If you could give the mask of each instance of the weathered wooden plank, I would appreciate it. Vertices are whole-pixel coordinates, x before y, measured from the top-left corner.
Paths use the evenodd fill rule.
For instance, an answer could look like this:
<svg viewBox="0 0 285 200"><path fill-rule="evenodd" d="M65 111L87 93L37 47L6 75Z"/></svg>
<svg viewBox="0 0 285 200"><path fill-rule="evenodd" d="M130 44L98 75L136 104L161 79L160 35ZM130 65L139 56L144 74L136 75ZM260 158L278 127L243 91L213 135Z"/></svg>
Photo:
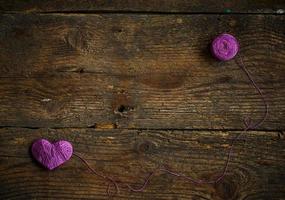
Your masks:
<svg viewBox="0 0 285 200"><path fill-rule="evenodd" d="M146 174L162 163L166 163L173 169L181 171L196 178L209 179L220 173L224 164L229 146L230 139L239 132L213 132L181 131L139 131L91 129L27 129L1 128L0 133L0 199L102 199L106 198L106 184L100 178L91 175L82 163L75 156L66 164L51 173L43 169L30 157L29 148L31 144L35 139L44 137L51 140L66 139L73 143L75 151L81 153L95 168L121 180L133 184L142 182ZM234 153L235 157L230 164L228 173L223 183L215 185L195 185L162 173L153 179L144 193L130 193L124 190L118 195L118 199L254 199L283 199L285 194L285 175L284 166L285 162L284 151L284 138L281 133L273 132L249 132L243 136L244 141L240 141L236 144Z"/></svg>
<svg viewBox="0 0 285 200"><path fill-rule="evenodd" d="M0 85L1 101L0 126L67 127L83 127L101 125L135 128L167 128L238 129L242 128L242 118L251 115L257 120L262 116L264 109L258 95L248 83L246 78L234 61L223 63L215 61L209 54L207 46L216 34L227 31L239 36L242 52L246 65L256 77L258 83L266 93L270 106L269 118L261 129L284 129L285 105L284 107L285 58L284 16L264 16L260 15L232 16L206 15L194 16L104 15L2 15L0 38L1 75ZM199 24L207 24L207 31Z"/></svg>
<svg viewBox="0 0 285 200"><path fill-rule="evenodd" d="M212 15L117 15L74 15L70 14L35 15L30 14L26 15L1 15L0 38L1 77L16 76L41 76L56 72L69 71L103 73L118 75L138 75L150 73L158 77L158 82L163 82L160 74L173 75L171 74L200 76L217 72L223 67L230 70L236 67L235 62L219 63L209 55L208 45L215 36L223 32L229 32L237 36L241 44L241 53L248 66L267 74L269 69L273 71L284 72L285 58L285 29L284 25L285 16L243 15L232 15L228 16Z"/></svg>
<svg viewBox="0 0 285 200"><path fill-rule="evenodd" d="M188 76L186 77L162 75L148 82L148 75L137 77L126 77L88 73L78 74L62 74L41 78L0 78L0 126L51 127L85 127L108 126L121 128L182 129L243 129L243 117L251 116L254 122L263 116L264 108L259 96L248 82L244 80L242 73L237 69L226 72L197 77ZM270 107L269 117L260 129L275 129L280 130L285 128L284 122L285 112L285 86L284 73L277 74L273 72L275 80L271 80L269 75L266 80L259 80L259 85L265 90ZM159 79L170 81L169 85L159 81Z"/></svg>
<svg viewBox="0 0 285 200"><path fill-rule="evenodd" d="M71 0L67 1L61 0L40 0L42 1L34 0L27 1L17 0L8 0L10 1L0 0L0 10L5 11L14 11L37 12L46 12L69 11L121 11L144 12L178 12L197 13L201 12L210 13L216 12L225 13L231 12L238 13L284 13L285 5L283 0L268 0L258 1L236 0L222 1L224 0L151 0L118 0L114 1L98 0Z"/></svg>

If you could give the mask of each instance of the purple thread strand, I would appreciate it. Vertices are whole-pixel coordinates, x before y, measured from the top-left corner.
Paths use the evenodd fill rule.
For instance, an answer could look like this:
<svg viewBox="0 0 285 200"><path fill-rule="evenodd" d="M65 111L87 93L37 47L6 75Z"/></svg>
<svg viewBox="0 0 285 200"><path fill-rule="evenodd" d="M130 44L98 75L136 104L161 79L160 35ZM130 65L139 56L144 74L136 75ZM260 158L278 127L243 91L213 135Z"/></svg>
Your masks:
<svg viewBox="0 0 285 200"><path fill-rule="evenodd" d="M233 156L233 149L235 142L239 140L240 136L248 131L256 128L260 126L266 119L268 115L269 106L261 90L256 83L250 73L246 68L243 61L242 57L238 56L240 63L236 60L237 65L242 69L250 81L253 86L257 91L261 97L264 105L265 111L263 116L261 120L254 124L252 124L252 119L249 117L244 118L243 122L245 126L244 130L236 136L232 140L230 144L230 148L228 152L226 162L221 174L217 178L213 180L209 180L195 179L182 173L174 172L176 171L171 170L164 166L164 167L159 166L148 175L143 183L139 188L135 188L129 184L124 183L123 185L131 191L134 192L143 192L149 183L152 177L154 177L156 172L159 171L164 172L173 176L182 178L195 184L215 184L223 180L228 170L229 165L230 161ZM109 177L101 174L91 167L89 163L84 158L74 152L73 154L77 157L86 165L91 172L100 177L108 181L109 183L107 189L107 194L111 197L116 195L120 191L118 182L123 183L120 181L116 181ZM112 195L110 191L111 183L112 183L115 189L115 193Z"/></svg>
<svg viewBox="0 0 285 200"><path fill-rule="evenodd" d="M132 187L131 185L127 184L126 185L129 189L130 191L135 192L143 192L146 187L150 181L153 176L154 178L155 173L159 170L160 170L160 167L158 167L150 173L145 179L145 180L142 185L141 187L137 188Z"/></svg>
<svg viewBox="0 0 285 200"><path fill-rule="evenodd" d="M251 124L251 120L249 117L248 120L244 119L244 122L245 126L244 131L238 134L232 141L230 145L230 149L229 149L226 162L222 174L215 179L216 180L208 181L200 179L197 180L191 177L184 174L175 172L170 170L166 168L158 169L161 171L163 171L169 174L177 177L181 177L196 184L210 184L217 183L222 180L225 176L228 170L229 164L232 157L233 149L235 143L240 137L243 134L249 130L254 129L260 126L266 119L268 115L268 112L269 106L261 90L256 83L250 73L246 68L244 64L243 60L241 56L239 56L241 64L237 62L238 66L244 71L251 83L258 92L262 99L264 105L265 111L263 116L262 119L255 124L253 125ZM144 187L145 185L148 182L145 182Z"/></svg>
<svg viewBox="0 0 285 200"><path fill-rule="evenodd" d="M259 127L266 119L268 115L269 107L268 102L266 100L265 95L264 97L263 93L256 83L252 77L250 73L246 68L244 63L242 57L238 55L239 59L241 63L240 64L237 60L236 62L240 68L244 71L250 81L254 87L258 92L262 99L265 109L264 115L263 118L252 127L249 128L252 129ZM250 123L251 119L249 118L250 121L248 122ZM248 124L249 127L251 125L249 124Z"/></svg>
<svg viewBox="0 0 285 200"><path fill-rule="evenodd" d="M268 110L269 106L261 90L256 83L250 73L246 68L244 64L243 60L241 56L239 56L239 57L241 64L237 62L238 66L244 71L251 83L258 92L262 99L265 109L264 115L263 116L261 120L256 123L257 124L252 125L251 120L251 118L245 119L244 120L245 127L243 132L239 133L232 141L230 145L230 147L224 169L223 169L222 173L219 177L212 181L207 181L200 179L196 180L191 177L184 175L185 174L175 172L167 169L162 170L172 175L177 177L181 177L190 181L197 184L208 184L217 183L222 180L225 176L227 172L229 165L229 163L232 157L233 149L235 142L239 139L241 135L249 130L254 129L260 126L266 119L268 115Z"/></svg>
<svg viewBox="0 0 285 200"><path fill-rule="evenodd" d="M185 174L175 172L168 169L164 169L162 170L172 175L177 177L181 177L190 181L196 184L211 184L220 182L225 176L228 170L229 164L230 161L232 157L233 149L235 142L239 139L241 135L249 130L254 129L260 126L266 119L268 115L268 110L269 106L261 90L256 83L250 73L246 68L244 64L243 60L241 56L238 56L240 60L241 64L237 61L238 66L244 71L251 83L258 92L262 99L265 109L264 115L263 116L261 120L256 123L257 124L252 125L251 120L251 118L245 119L244 120L245 127L243 132L239 133L232 141L230 145L230 147L224 169L219 177L212 181L207 181L200 179L196 180L191 177L184 175Z"/></svg>
<svg viewBox="0 0 285 200"><path fill-rule="evenodd" d="M101 174L95 170L95 169L91 167L87 160L86 161L83 157L76 153L73 153L73 155L74 155L80 159L87 167L91 172L105 180L107 180L109 183L107 189L107 193L109 197L113 197L114 196L120 191L119 188L118 183L110 177L106 176L102 174ZM115 189L115 193L112 195L110 191L110 183L112 183Z"/></svg>

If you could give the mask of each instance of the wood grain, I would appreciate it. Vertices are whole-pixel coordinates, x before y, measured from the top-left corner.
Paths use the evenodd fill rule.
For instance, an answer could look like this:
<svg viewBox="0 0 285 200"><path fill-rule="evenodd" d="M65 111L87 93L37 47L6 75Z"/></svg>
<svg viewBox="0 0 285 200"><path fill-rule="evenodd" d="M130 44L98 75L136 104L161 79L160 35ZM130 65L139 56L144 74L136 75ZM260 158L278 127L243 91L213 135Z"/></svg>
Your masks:
<svg viewBox="0 0 285 200"><path fill-rule="evenodd" d="M179 129L242 129L242 119L250 115L255 121L262 117L264 108L259 97L234 61L222 63L216 61L209 54L208 45L214 36L225 31L238 36L241 44L241 55L260 86L265 92L270 105L270 112L268 120L260 129L280 130L284 129L285 111L285 57L284 16L242 15L221 16L217 15L174 16L156 15L99 15L47 14L41 15L28 14L2 15L0 30L0 55L1 59L0 78L0 97L0 126L43 127L91 127L102 126L124 128ZM205 29L200 24L207 24L207 33Z"/></svg>
<svg viewBox="0 0 285 200"><path fill-rule="evenodd" d="M223 167L230 140L239 132L203 131L154 131L122 130L94 129L41 129L1 128L0 133L0 147L1 151L0 160L0 199L106 199L106 185L103 180L91 174L75 156L63 166L54 171L50 172L43 169L30 157L29 148L32 142L38 138L46 138L50 140L65 139L73 143L75 151L85 157L95 168L121 180L135 185L142 182L147 173L160 164L166 164L173 169L183 172L196 178L210 179L218 175ZM282 199L285 194L285 179L284 166L285 162L284 149L284 139L281 133L275 132L247 132L235 146L235 156L230 165L230 169L223 183L215 185L195 185L162 173L155 177L144 193L132 193L123 190L115 199L227 199Z"/></svg>
<svg viewBox="0 0 285 200"><path fill-rule="evenodd" d="M0 0L0 10L13 12L17 11L32 12L55 12L62 11L71 12L82 11L86 12L97 11L103 11L116 12L120 11L131 12L173 12L202 13L200 12L211 13L215 12L226 13L230 12L237 13L284 13L285 5L283 0L262 0L257 1L237 0L221 1L223 0L150 0L117 0L113 1L109 0L70 0L66 1L62 0L40 0L42 1L34 0L25 1L19 0L8 0L10 1Z"/></svg>
<svg viewBox="0 0 285 200"><path fill-rule="evenodd" d="M231 70L236 67L235 62L219 63L210 56L208 46L214 37L220 33L227 32L234 34L239 39L241 46L241 54L244 58L248 66L263 73L267 74L266 69L277 70L283 70L285 49L284 44L285 39L284 35L285 31L284 25L285 16L261 15L176 15L139 15L105 14L98 15L88 14L25 14L17 14L13 15L1 15L0 33L1 77L18 76L43 76L60 72L88 72L122 76L138 76L142 74L167 75L191 75L200 76L214 73L227 66Z"/></svg>
<svg viewBox="0 0 285 200"><path fill-rule="evenodd" d="M33 127L94 127L108 125L115 128L187 129L243 129L242 119L250 115L255 122L263 116L264 108L260 98L246 81L241 81L237 78L232 78L229 73L224 73L216 77L205 77L195 81L190 77L184 78L185 83L177 88L169 89L150 87L140 78L127 78L89 74L82 74L62 75L45 78L18 78L0 79L1 91L0 125L4 126ZM259 83L267 95L270 106L270 113L268 119L260 129L284 129L285 97L284 76L269 82L263 81ZM230 77L224 81L223 77ZM237 71L236 76L241 72Z"/></svg>
<svg viewBox="0 0 285 200"><path fill-rule="evenodd" d="M108 199L106 192L107 184L100 178L91 174L79 159L74 157L64 165L52 172L46 171L30 155L30 146L35 139L46 138L52 141L63 139L71 141L74 149L99 171L138 187L149 172L162 163L173 169L191 176L196 179L213 179L219 175L224 166L231 139L243 129L243 118L251 116L253 121L260 120L264 111L262 101L234 60L229 62L216 62L209 53L209 44L216 35L225 32L231 33L238 37L241 47L240 55L266 96L270 109L268 119L258 130L247 132L235 145L234 156L224 181L214 185L196 185L161 172L156 175L144 193L133 193L123 190L113 199L184 199L239 200L243 199L264 200L285 199L285 153L284 149L285 91L285 0L264 0L258 1L236 0L227 1L215 0L68 0L28 0L0 0L0 89L0 199Z"/></svg>

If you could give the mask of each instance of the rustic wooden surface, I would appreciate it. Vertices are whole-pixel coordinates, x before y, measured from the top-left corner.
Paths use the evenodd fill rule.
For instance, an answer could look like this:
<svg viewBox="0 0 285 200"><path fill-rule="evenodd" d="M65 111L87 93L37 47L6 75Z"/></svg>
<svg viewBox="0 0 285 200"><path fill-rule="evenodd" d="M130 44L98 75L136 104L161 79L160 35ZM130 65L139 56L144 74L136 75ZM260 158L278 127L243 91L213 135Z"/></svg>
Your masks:
<svg viewBox="0 0 285 200"><path fill-rule="evenodd" d="M36 129L14 128L3 128L0 132L1 157L0 178L1 188L0 193L1 199L42 199L46 198L73 199L105 199L106 182L91 174L75 156L67 164L52 172L48 172L37 165L29 155L29 148L34 139L42 137L53 140L65 138L73 143L76 152L80 152L95 168L121 180L135 185L141 183L146 175L157 166L162 163L169 163L172 167L196 178L210 179L219 174L223 167L230 138L234 137L239 131L159 131L155 130L149 131L126 130L72 129ZM235 156L230 165L230 170L224 182L216 185L207 185L199 186L177 179L165 174L161 174L153 179L144 193L130 193L123 190L115 199L283 199L285 194L284 183L285 174L284 167L285 162L284 149L284 135L280 132L259 132L248 132L235 147Z"/></svg>
<svg viewBox="0 0 285 200"><path fill-rule="evenodd" d="M230 12L235 13L269 13L284 14L285 6L284 0L226 0L228 1L220 0L67 0L31 0L27 1L19 0L0 0L0 10L7 12L16 12L20 11L31 12L56 12L60 11L67 12L90 12L94 11L105 12L113 12L111 11L120 12L172 12L177 13L181 12L186 13L226 13Z"/></svg>
<svg viewBox="0 0 285 200"><path fill-rule="evenodd" d="M285 30L284 1L214 1L158 0L132 1L128 0L108 1L35 1L0 1L0 123L0 199L107 199L105 181L91 174L76 157L53 172L48 172L40 167L30 156L29 147L34 140L43 137L51 140L66 139L73 143L75 151L83 155L97 169L128 183L141 184L146 174L163 162L174 169L198 178L210 179L218 175L223 167L231 139L243 129L243 118L251 115L253 120L261 119L264 110L262 101L234 60L222 63L213 59L209 53L209 42L219 33L228 32L237 36L241 45L240 54L259 85L266 95L270 108L268 119L258 130L245 133L235 147L234 159L230 163L229 170L224 182L214 185L195 185L162 173L155 177L144 193L133 193L122 191L113 199L257 199L285 199L285 154L284 150L285 92Z"/></svg>
<svg viewBox="0 0 285 200"><path fill-rule="evenodd" d="M285 111L285 49L284 26L285 16L239 15L228 16L210 15L181 16L119 15L61 14L33 15L3 15L1 27L1 45L0 54L2 63L0 79L1 109L0 120L1 126L58 127L87 127L102 124L126 128L220 129L242 129L242 118L251 115L257 121L263 114L264 108L259 96L235 62L219 63L209 55L208 45L212 38L220 32L228 31L239 36L241 44L241 54L250 71L254 74L259 85L265 92L270 105L270 116L261 129L277 130L284 129ZM204 28L198 25L207 23L209 32L205 33Z"/></svg>

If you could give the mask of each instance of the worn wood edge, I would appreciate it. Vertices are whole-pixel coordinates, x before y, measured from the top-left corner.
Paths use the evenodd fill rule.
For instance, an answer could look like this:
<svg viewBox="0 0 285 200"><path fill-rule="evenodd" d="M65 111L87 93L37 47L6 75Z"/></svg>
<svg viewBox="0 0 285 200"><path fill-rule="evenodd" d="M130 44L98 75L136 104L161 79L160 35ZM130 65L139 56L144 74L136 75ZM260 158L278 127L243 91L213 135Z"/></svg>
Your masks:
<svg viewBox="0 0 285 200"><path fill-rule="evenodd" d="M0 197L12 199L27 198L35 198L39 199L50 198L70 199L77 198L95 198L103 199L107 198L105 191L106 186L102 180L91 176L86 168L76 158L72 158L67 164L52 172L45 171L30 158L28 149L33 140L44 137L51 140L64 139L71 141L74 145L75 151L79 151L89 162L99 170L105 171L116 176L129 183L137 183L142 181L145 174L162 162L166 162L170 166L195 177L212 178L219 172L224 163L226 152L230 138L240 132L211 131L167 131L113 130L68 129L41 129L37 130L14 128L0 129L0 145L1 153L7 155L0 155ZM177 180L165 174L155 178L144 193L131 193L123 191L115 199L147 199L151 198L168 199L176 198L181 199L197 198L210 199L276 199L281 198L285 195L284 184L285 173L283 169L285 162L283 147L285 139L278 136L279 132L273 132L251 131L244 135L241 141L238 141L235 147L235 157L230 165L230 170L224 182L214 186L210 185L198 186L181 180Z"/></svg>
<svg viewBox="0 0 285 200"><path fill-rule="evenodd" d="M220 1L204 1L198 0L194 1L176 0L168 1L160 0L128 1L130 0L120 1L93 1L89 0L85 1L45 1L35 1L25 2L18 0L12 0L8 1L0 1L0 10L3 12L70 12L122 12L126 13L129 12L149 12L172 13L222 13L275 13L280 14L284 13L285 5L281 0L265 1L254 1L254 2L242 0L243 1L226 1L228 2Z"/></svg>

